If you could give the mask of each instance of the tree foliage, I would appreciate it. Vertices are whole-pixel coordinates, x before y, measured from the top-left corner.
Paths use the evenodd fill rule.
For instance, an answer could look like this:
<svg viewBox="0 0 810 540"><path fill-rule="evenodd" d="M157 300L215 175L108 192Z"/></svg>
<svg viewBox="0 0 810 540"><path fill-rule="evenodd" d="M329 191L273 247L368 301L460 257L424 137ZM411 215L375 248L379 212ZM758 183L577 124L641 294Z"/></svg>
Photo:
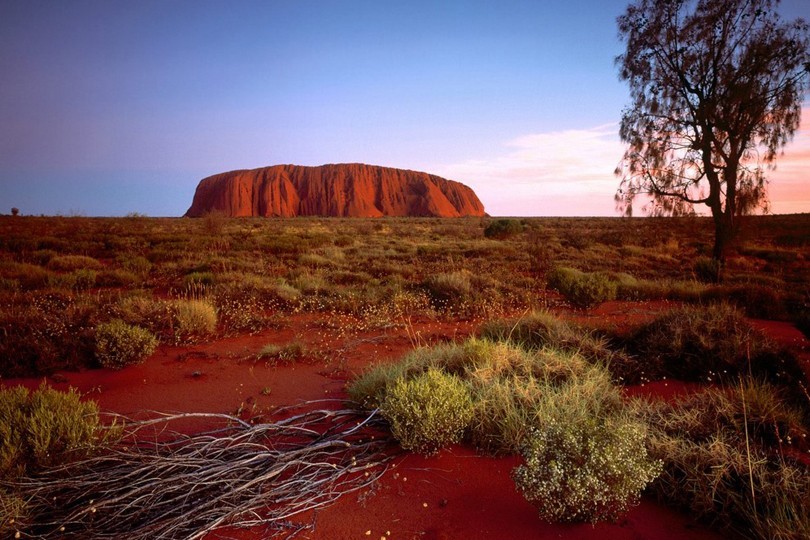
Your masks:
<svg viewBox="0 0 810 540"><path fill-rule="evenodd" d="M801 107L810 72L810 41L807 23L801 19L785 23L775 10L779 0L636 0L618 20L619 34L626 43L626 51L616 59L621 79L629 83L632 103L623 112L619 136L628 146L617 174L623 177L615 198L620 209L629 215L638 196L651 198L645 209L653 215L693 214L695 205L706 204L715 220L715 258L720 260L736 229L736 216L767 208L765 168L771 167L800 124Z"/></svg>

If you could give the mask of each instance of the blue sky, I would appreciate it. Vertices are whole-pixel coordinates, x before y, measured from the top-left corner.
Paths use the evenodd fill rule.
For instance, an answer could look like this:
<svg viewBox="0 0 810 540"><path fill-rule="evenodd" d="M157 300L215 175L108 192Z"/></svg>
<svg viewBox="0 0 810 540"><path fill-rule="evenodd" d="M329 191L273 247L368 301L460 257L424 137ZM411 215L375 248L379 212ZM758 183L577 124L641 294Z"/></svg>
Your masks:
<svg viewBox="0 0 810 540"><path fill-rule="evenodd" d="M617 135L619 117L629 95L618 79L613 60L621 51L614 20L625 10L628 0L510 1L206 1L60 1L2 0L0 8L0 213L18 206L24 214L122 215L132 211L154 216L183 215L201 178L223 171L285 163L308 165L357 162L427 171L471 185L492 215L614 215L612 196L618 181L611 173L623 154ZM802 129L778 170L772 188L773 211L810 211L806 188L798 198L792 188L805 183L805 164L810 162L810 136ZM809 0L783 1L784 16L810 18Z"/></svg>

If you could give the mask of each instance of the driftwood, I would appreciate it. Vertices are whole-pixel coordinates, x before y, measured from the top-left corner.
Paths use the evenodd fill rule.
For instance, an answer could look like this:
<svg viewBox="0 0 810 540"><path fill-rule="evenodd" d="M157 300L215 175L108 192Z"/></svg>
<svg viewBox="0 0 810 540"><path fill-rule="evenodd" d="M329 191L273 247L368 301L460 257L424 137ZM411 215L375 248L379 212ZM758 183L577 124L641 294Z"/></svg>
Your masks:
<svg viewBox="0 0 810 540"><path fill-rule="evenodd" d="M260 526L264 536L290 537L315 525L312 511L331 504L341 496L370 486L383 474L396 449L377 411L368 414L349 409L318 409L300 413L272 423L250 423L232 415L208 414L163 415L144 421L123 420L124 438L108 451L16 482L14 488L25 499L36 522L25 530L26 538L163 539L227 538L227 530ZM220 426L191 436L174 432L171 426L197 419Z"/></svg>

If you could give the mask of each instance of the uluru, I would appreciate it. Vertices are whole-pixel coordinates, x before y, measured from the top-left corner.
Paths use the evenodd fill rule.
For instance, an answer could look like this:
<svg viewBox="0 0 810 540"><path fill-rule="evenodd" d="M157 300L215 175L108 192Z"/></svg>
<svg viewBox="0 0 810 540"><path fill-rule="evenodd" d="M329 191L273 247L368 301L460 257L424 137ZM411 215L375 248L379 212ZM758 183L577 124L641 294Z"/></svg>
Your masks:
<svg viewBox="0 0 810 540"><path fill-rule="evenodd" d="M484 207L472 189L461 183L423 172L363 164L332 164L316 166L278 165L248 170L237 170L213 175L201 180L196 190L192 204L184 216L199 217L211 212L217 212L234 217L285 217L308 216L351 217L411 216L416 217L456 217L485 215Z"/></svg>

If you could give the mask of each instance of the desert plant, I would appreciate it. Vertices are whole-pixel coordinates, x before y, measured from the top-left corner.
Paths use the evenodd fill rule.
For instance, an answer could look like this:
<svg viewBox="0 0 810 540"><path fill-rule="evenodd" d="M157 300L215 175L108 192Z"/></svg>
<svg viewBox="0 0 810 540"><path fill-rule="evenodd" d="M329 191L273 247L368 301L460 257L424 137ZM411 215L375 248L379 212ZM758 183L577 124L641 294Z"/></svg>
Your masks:
<svg viewBox="0 0 810 540"><path fill-rule="evenodd" d="M487 322L481 328L480 333L483 338L495 340L508 340L526 348L537 348L550 347L561 350L575 352L588 359L608 365L615 361L621 361L624 355L619 351L612 349L606 339L598 336L594 332L565 321L546 311L532 311L516 319L500 319Z"/></svg>
<svg viewBox="0 0 810 540"><path fill-rule="evenodd" d="M19 538L20 529L24 528L27 524L29 516L29 510L27 502L17 494L10 492L5 492L0 488L0 534L4 535L8 538Z"/></svg>
<svg viewBox="0 0 810 540"><path fill-rule="evenodd" d="M430 276L425 282L427 290L433 300L444 305L451 303L462 301L470 295L472 289L470 272L465 270L441 273Z"/></svg>
<svg viewBox="0 0 810 540"><path fill-rule="evenodd" d="M594 523L601 521L615 521L639 501L640 493L661 472L661 463L647 455L645 444L647 428L645 424L629 416L612 415L605 418L585 416L578 419L546 417L529 435L522 450L524 464L514 470L513 477L518 489L528 501L534 504L543 519L552 523L588 521Z"/></svg>
<svg viewBox="0 0 810 540"><path fill-rule="evenodd" d="M78 457L84 456L111 440L114 430L107 430L100 422L97 403L90 401L81 401L81 395L72 387L68 392L61 392L51 388L43 383L38 390L31 392L22 387L0 388L0 444L0 478L12 478Z"/></svg>
<svg viewBox="0 0 810 540"><path fill-rule="evenodd" d="M157 345L157 340L153 334L146 329L131 325L119 319L115 319L107 323L99 324L96 329L96 358L103 367L119 369L129 365L140 363L154 351Z"/></svg>
<svg viewBox="0 0 810 540"><path fill-rule="evenodd" d="M142 276L148 274L151 270L153 265L149 260L142 256L132 255L122 255L116 258L123 268L129 271Z"/></svg>
<svg viewBox="0 0 810 540"><path fill-rule="evenodd" d="M59 291L42 294L27 293L9 301L0 311L0 359L0 373L8 377L47 373L60 369L88 366L94 362L94 352L93 329L96 325L100 306L100 298L73 294Z"/></svg>
<svg viewBox="0 0 810 540"><path fill-rule="evenodd" d="M504 239L518 234L523 231L523 225L519 220L501 218L491 222L484 228L484 237L489 238Z"/></svg>
<svg viewBox="0 0 810 540"><path fill-rule="evenodd" d="M471 441L480 449L492 454L513 453L518 451L529 428L542 410L548 411L566 409L597 417L611 413L621 407L621 396L610 375L600 364L589 362L574 352L547 347L530 351L511 343L472 338L460 344L444 344L429 348L417 349L395 364L383 364L355 379L348 387L349 397L367 408L374 408L385 402L394 382L413 379L432 369L458 377L468 385L473 400L474 414L468 430Z"/></svg>
<svg viewBox="0 0 810 540"><path fill-rule="evenodd" d="M628 340L628 347L632 352L645 360L649 376L654 379L669 376L685 380L715 380L756 366L767 367L757 359L763 356L774 356L777 352L776 346L754 329L736 309L726 304L711 304L704 306L685 306L669 311L634 331Z"/></svg>
<svg viewBox="0 0 810 540"><path fill-rule="evenodd" d="M300 360L306 356L307 352L305 345L301 342L297 340L284 345L270 344L264 346L257 355L258 360L269 360L278 361L284 363L288 363Z"/></svg>
<svg viewBox="0 0 810 540"><path fill-rule="evenodd" d="M746 537L768 539L805 539L810 532L810 470L788 457L781 450L791 442L798 442L798 448L807 448L807 426L802 421L802 411L791 408L771 386L755 380L747 380L735 387L711 388L671 403L663 401L637 401L633 404L651 426L649 452L664 461L664 473L651 485L656 494L665 501L687 508L696 516L718 527L731 530Z"/></svg>
<svg viewBox="0 0 810 540"><path fill-rule="evenodd" d="M214 273L209 271L194 271L184 276L183 281L184 287L188 289L203 288L210 286L216 283L216 277Z"/></svg>
<svg viewBox="0 0 810 540"><path fill-rule="evenodd" d="M79 291L84 291L89 289L96 285L98 274L95 270L81 268L60 276L61 280L61 284L63 288Z"/></svg>
<svg viewBox="0 0 810 540"><path fill-rule="evenodd" d="M551 270L546 276L548 285L557 290L574 306L585 309L616 298L617 284L606 275L601 273L585 273L573 268L558 267Z"/></svg>
<svg viewBox="0 0 810 540"><path fill-rule="evenodd" d="M62 255L51 258L46 266L51 270L64 271L70 271L82 269L97 270L101 270L103 267L99 261L91 257L80 255Z"/></svg>
<svg viewBox="0 0 810 540"><path fill-rule="evenodd" d="M174 304L174 316L176 324L176 334L179 338L188 339L213 333L216 329L217 321L217 315L215 307L208 300L191 300L177 300Z"/></svg>
<svg viewBox="0 0 810 540"><path fill-rule="evenodd" d="M392 432L403 448L430 455L442 448L458 442L472 417L473 406L469 391L462 381L454 376L432 368L420 375L411 379L400 378L389 388L381 405L381 412L390 423Z"/></svg>
<svg viewBox="0 0 810 540"><path fill-rule="evenodd" d="M709 283L719 283L721 276L721 265L718 260L705 256L701 256L696 259L693 266L693 270L697 280Z"/></svg>
<svg viewBox="0 0 810 540"><path fill-rule="evenodd" d="M169 333L173 323L172 307L169 302L140 294L135 294L121 297L114 308L115 316L130 324L146 328L156 334Z"/></svg>

